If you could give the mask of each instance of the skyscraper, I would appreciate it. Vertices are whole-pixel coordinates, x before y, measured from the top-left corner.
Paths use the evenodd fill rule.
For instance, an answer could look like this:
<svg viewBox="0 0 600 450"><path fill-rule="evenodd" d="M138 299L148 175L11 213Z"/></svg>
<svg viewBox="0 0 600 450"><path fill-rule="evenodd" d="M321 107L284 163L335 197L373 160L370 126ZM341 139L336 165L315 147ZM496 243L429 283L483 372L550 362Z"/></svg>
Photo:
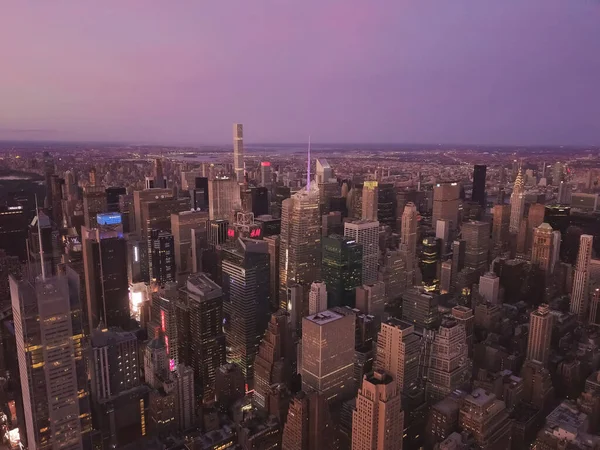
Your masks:
<svg viewBox="0 0 600 450"><path fill-rule="evenodd" d="M354 385L353 381L355 337L355 318L354 314L345 316L330 310L302 318L302 332L301 369L303 390L313 389L324 395L327 401L333 401L344 400L353 394Z"/></svg>
<svg viewBox="0 0 600 450"><path fill-rule="evenodd" d="M178 275L193 272L192 255L192 229L206 230L209 218L207 212L201 211L184 211L182 212L171 214L171 229L174 240L174 246L175 264Z"/></svg>
<svg viewBox="0 0 600 450"><path fill-rule="evenodd" d="M552 227L547 223L543 223L533 230L533 239L532 246L531 263L536 265L547 275L549 275L553 269L553 245L555 236Z"/></svg>
<svg viewBox="0 0 600 450"><path fill-rule="evenodd" d="M254 362L260 342L268 323L270 307L269 296L270 285L269 280L269 258L267 242L240 238L230 245L224 246L222 252L222 262L225 324L227 345L229 353L227 360L240 366L248 385L253 387L254 369Z"/></svg>
<svg viewBox="0 0 600 450"><path fill-rule="evenodd" d="M309 315L313 315L323 311L327 309L327 298L328 296L326 283L320 282L313 282L310 287L309 296Z"/></svg>
<svg viewBox="0 0 600 450"><path fill-rule="evenodd" d="M154 183L153 188L166 188L167 186L166 179L164 175L163 168L162 159L157 157L154 161L153 173L154 179L153 178Z"/></svg>
<svg viewBox="0 0 600 450"><path fill-rule="evenodd" d="M378 181L366 181L363 185L362 212L362 220L374 221L378 220L377 216L378 212L378 194L379 196Z"/></svg>
<svg viewBox="0 0 600 450"><path fill-rule="evenodd" d="M547 367L550 351L553 317L547 304L543 304L530 314L530 321L528 342L527 351L527 359L538 362Z"/></svg>
<svg viewBox="0 0 600 450"><path fill-rule="evenodd" d="M485 301L489 303L496 304L500 303L499 293L500 289L500 278L493 272L488 272L479 277L479 293Z"/></svg>
<svg viewBox="0 0 600 450"><path fill-rule="evenodd" d="M362 220L353 222L346 222L344 228L344 235L362 245L362 284L372 284L377 280L379 249L379 222L375 221L366 221Z"/></svg>
<svg viewBox="0 0 600 450"><path fill-rule="evenodd" d="M476 443L478 448L495 450L511 448L511 433L512 423L504 402L497 399L493 393L490 393L481 388L476 388L471 394L466 396L462 404L459 415L459 422L462 429L471 433Z"/></svg>
<svg viewBox="0 0 600 450"><path fill-rule="evenodd" d="M291 450L328 450L332 448L333 439L332 441L333 428L328 409L327 401L324 395L313 390L303 391L297 393L291 400L286 421L284 426L282 440L282 449Z"/></svg>
<svg viewBox="0 0 600 450"><path fill-rule="evenodd" d="M442 219L450 221L451 230L455 230L458 226L458 218L461 188L457 182L450 183L437 184L434 186L433 197L433 204L432 223L435 224L438 220Z"/></svg>
<svg viewBox="0 0 600 450"><path fill-rule="evenodd" d="M261 169L260 185L264 187L270 188L272 184L272 180L271 163L268 161L265 161L261 162Z"/></svg>
<svg viewBox="0 0 600 450"><path fill-rule="evenodd" d="M377 353L375 363L375 368L391 375L397 388L397 393L408 393L410 390L418 385L419 375L419 369L421 353L421 338L415 333L413 324L402 320L391 318L381 324L381 328L378 335L377 342Z"/></svg>
<svg viewBox="0 0 600 450"><path fill-rule="evenodd" d="M487 167L484 165L475 165L473 172L473 180L472 201L478 203L482 208L486 208L486 194L485 190L486 186L486 173Z"/></svg>
<svg viewBox="0 0 600 450"><path fill-rule="evenodd" d="M55 448L82 449L91 429L91 418L85 366L81 356L85 353L79 291L78 276L67 268L67 274L20 281L11 276L10 283L20 381L23 400L23 414L27 431L26 440L27 447L34 450Z"/></svg>
<svg viewBox="0 0 600 450"><path fill-rule="evenodd" d="M397 201L396 188L393 183L379 183L378 188L377 213L376 220L380 221L380 224L389 226L391 230L396 230L397 220Z"/></svg>
<svg viewBox="0 0 600 450"><path fill-rule="evenodd" d="M511 209L509 227L510 233L517 234L520 229L521 223L523 219L525 207L525 187L522 173L520 169L515 180L512 193L510 199L510 205Z"/></svg>
<svg viewBox="0 0 600 450"><path fill-rule="evenodd" d="M333 175L333 172L331 167L327 160L321 158L316 160L316 177L315 181L319 184L326 183L330 181Z"/></svg>
<svg viewBox="0 0 600 450"><path fill-rule="evenodd" d="M533 244L533 238L534 230L538 227L544 222L545 210L545 206L540 203L535 203L530 205L528 213L527 222L526 252L530 250Z"/></svg>
<svg viewBox="0 0 600 450"><path fill-rule="evenodd" d="M355 288L362 284L362 246L351 238L334 234L323 238L322 243L322 263L321 272L322 278L327 287L328 303L329 307L340 306L349 306L354 307L355 303Z"/></svg>
<svg viewBox="0 0 600 450"><path fill-rule="evenodd" d="M386 298L385 291L385 283L378 281L370 285L364 285L356 287L356 308L364 313L375 317L378 324L384 319Z"/></svg>
<svg viewBox="0 0 600 450"><path fill-rule="evenodd" d="M490 227L489 223L478 221L471 221L462 225L462 239L466 242L465 255L465 266L481 272L485 271L488 266L488 261L490 237Z"/></svg>
<svg viewBox="0 0 600 450"><path fill-rule="evenodd" d="M243 134L243 125L238 123L233 123L233 140L234 162L234 170L237 183L244 183L244 157ZM211 219L213 218L211 213Z"/></svg>
<svg viewBox="0 0 600 450"><path fill-rule="evenodd" d="M83 202L85 226L89 229L97 226L96 218L99 213L107 212L107 199L104 187L91 185L85 188L83 192Z"/></svg>
<svg viewBox="0 0 600 450"><path fill-rule="evenodd" d="M238 183L233 179L225 177L221 177L209 180L209 212L211 220L232 220L234 216L234 212L241 210L240 188Z"/></svg>
<svg viewBox="0 0 600 450"><path fill-rule="evenodd" d="M508 243L509 235L510 209L510 205L498 204L493 206L492 214L493 218L492 239L494 250L498 253L506 249Z"/></svg>
<svg viewBox="0 0 600 450"><path fill-rule="evenodd" d="M418 214L416 205L409 201L404 208L401 224L401 242L404 251L407 276L407 284L412 285L414 271L416 258L417 234L418 223L417 218Z"/></svg>
<svg viewBox="0 0 600 450"><path fill-rule="evenodd" d="M127 243L122 234L122 227L120 223L120 215L116 213L110 213L115 216L112 224L105 221L101 214L99 220L104 224L98 224L98 228L90 229L82 226L82 244L87 304L89 330L95 329L101 321L107 326L128 329L130 322L129 294L127 252Z"/></svg>
<svg viewBox="0 0 600 450"><path fill-rule="evenodd" d="M578 255L575 268L575 272L571 297L570 309L571 313L576 314L579 319L583 320L587 311L589 292L589 266L592 255L593 235L582 234L580 238L580 243Z"/></svg>
<svg viewBox="0 0 600 450"><path fill-rule="evenodd" d="M288 310L287 300L287 287L292 284L299 284L307 288L312 282L318 280L320 276L321 254L321 239L320 226L321 220L318 203L319 193L316 183L311 183L290 198L283 201L280 242L279 274L280 282L280 307Z"/></svg>
<svg viewBox="0 0 600 450"><path fill-rule="evenodd" d="M175 281L176 271L175 261L174 240L173 235L169 232L158 230L152 230L150 238L151 240L151 253L150 257L152 262L152 266L151 279L156 281L157 285L164 286L166 283Z"/></svg>
<svg viewBox="0 0 600 450"><path fill-rule="evenodd" d="M401 407L401 397L392 376L382 371L374 371L364 376L356 401L356 406L352 414L352 450L403 450L404 414Z"/></svg>

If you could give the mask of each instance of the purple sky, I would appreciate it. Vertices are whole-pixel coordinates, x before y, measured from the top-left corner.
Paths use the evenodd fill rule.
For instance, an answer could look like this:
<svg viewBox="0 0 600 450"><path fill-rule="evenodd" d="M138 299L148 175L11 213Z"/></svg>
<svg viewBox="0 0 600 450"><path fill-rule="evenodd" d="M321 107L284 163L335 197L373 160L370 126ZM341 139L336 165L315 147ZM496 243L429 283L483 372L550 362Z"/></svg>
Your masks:
<svg viewBox="0 0 600 450"><path fill-rule="evenodd" d="M389 142L511 144L600 144L600 0L251 0L105 1L99 2L6 0L0 14L0 139L115 140L174 143L231 143L231 123L243 122L247 142L305 142L310 133L314 142Z"/></svg>

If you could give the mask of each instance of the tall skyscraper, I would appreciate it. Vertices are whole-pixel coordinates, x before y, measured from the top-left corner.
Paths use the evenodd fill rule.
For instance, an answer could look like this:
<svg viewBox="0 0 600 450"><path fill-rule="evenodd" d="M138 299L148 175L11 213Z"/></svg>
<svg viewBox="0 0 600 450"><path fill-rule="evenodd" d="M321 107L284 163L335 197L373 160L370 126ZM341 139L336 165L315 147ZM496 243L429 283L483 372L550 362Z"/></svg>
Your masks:
<svg viewBox="0 0 600 450"><path fill-rule="evenodd" d="M473 180L472 201L478 203L482 208L486 208L486 173L487 167L484 165L475 165L473 172Z"/></svg>
<svg viewBox="0 0 600 450"><path fill-rule="evenodd" d="M459 422L461 429L465 430L472 434L478 448L487 449L504 449L511 448L511 434L512 422L510 418L504 402L497 399L493 393L490 393L481 388L476 388L471 394L466 396L460 409L459 418Z"/></svg>
<svg viewBox="0 0 600 450"><path fill-rule="evenodd" d="M530 205L528 213L527 222L526 252L532 249L533 242L533 238L534 230L538 227L544 222L545 210L545 206L540 203L535 203Z"/></svg>
<svg viewBox="0 0 600 450"><path fill-rule="evenodd" d="M151 253L150 257L152 262L152 266L151 279L156 281L158 285L163 286L169 282L174 282L176 279L175 252L174 245L174 239L172 234L168 232L159 230L152 230L150 235L151 243Z"/></svg>
<svg viewBox="0 0 600 450"><path fill-rule="evenodd" d="M525 206L525 186L521 170L519 169L518 173L513 186L513 190L510 199L510 205L511 209L509 227L509 232L515 234L519 233L524 214Z"/></svg>
<svg viewBox="0 0 600 450"><path fill-rule="evenodd" d="M209 217L207 212L201 211L185 211L171 214L171 229L174 240L175 265L178 274L184 274L192 272L193 267L192 258L192 230L207 230Z"/></svg>
<svg viewBox="0 0 600 450"><path fill-rule="evenodd" d="M532 250L531 259L531 263L536 265L547 275L549 275L553 269L553 245L555 236L552 227L547 223L542 223L541 225L534 229L533 234Z"/></svg>
<svg viewBox="0 0 600 450"><path fill-rule="evenodd" d="M324 395L313 390L298 392L292 399L290 403L287 418L284 425L281 448L288 450L328 450L332 448L333 440L333 425L329 413L327 401Z"/></svg>
<svg viewBox="0 0 600 450"><path fill-rule="evenodd" d="M23 402L23 417L27 431L26 444L28 449L84 449L84 441L88 439L91 428L91 420L85 363L82 359L85 353L78 276L67 268L67 273L49 277L42 276L35 280L18 280L11 276L10 284L19 372Z"/></svg>
<svg viewBox="0 0 600 450"><path fill-rule="evenodd" d="M379 190L377 181L366 181L363 185L362 212L362 220L373 221L378 221L378 202Z"/></svg>
<svg viewBox="0 0 600 450"><path fill-rule="evenodd" d="M378 281L370 285L364 285L356 287L356 308L364 313L375 317L378 324L385 318L385 305L386 301L385 288L385 283Z"/></svg>
<svg viewBox="0 0 600 450"><path fill-rule="evenodd" d="M479 277L479 293L485 301L489 303L496 304L500 303L499 293L500 289L500 277L493 272L489 272Z"/></svg>
<svg viewBox="0 0 600 450"><path fill-rule="evenodd" d="M127 275L128 271L127 243L123 236L119 213L110 213L110 215L99 215L99 221L98 228L90 229L82 226L82 244L87 304L89 331L95 329L101 321L108 327L117 327L128 330L130 323L129 286Z"/></svg>
<svg viewBox="0 0 600 450"><path fill-rule="evenodd" d="M466 339L466 329L454 318L444 318L438 332L435 335L431 348L427 372L426 394L429 401L436 402L442 399L458 388L470 378L471 370L471 365L468 355L468 349Z"/></svg>
<svg viewBox="0 0 600 450"><path fill-rule="evenodd" d="M268 323L270 307L269 296L270 285L269 280L269 258L267 242L240 238L232 244L223 247L221 261L222 267L226 339L228 350L228 361L237 364L241 369L249 386L253 386L254 370L254 361L262 338Z"/></svg>
<svg viewBox="0 0 600 450"><path fill-rule="evenodd" d="M277 235L266 236L262 239L267 242L270 264L269 263L270 275L269 280L270 282L270 296L271 310L275 311L280 308L279 297L279 274L280 242L280 237L277 233Z"/></svg>
<svg viewBox="0 0 600 450"><path fill-rule="evenodd" d="M270 188L272 184L272 174L271 163L268 161L263 161L262 163L261 161L261 166L260 170L261 172L260 185L264 187Z"/></svg>
<svg viewBox="0 0 600 450"><path fill-rule="evenodd" d="M530 319L529 334L527 350L527 359L538 362L547 367L550 352L553 318L548 305L543 304L530 314Z"/></svg>
<svg viewBox="0 0 600 450"><path fill-rule="evenodd" d="M563 180L564 174L564 168L562 163L560 162L556 162L553 167L552 178L552 184L555 186L559 186Z"/></svg>
<svg viewBox="0 0 600 450"><path fill-rule="evenodd" d="M104 187L91 185L85 188L83 192L83 202L85 226L89 229L97 226L96 218L99 213L107 212L107 199Z"/></svg>
<svg viewBox="0 0 600 450"><path fill-rule="evenodd" d="M488 267L489 248L490 238L490 224L486 222L476 221L471 221L462 225L462 239L466 242L465 255L465 266L481 272L485 271Z"/></svg>
<svg viewBox="0 0 600 450"><path fill-rule="evenodd" d="M327 401L345 400L353 394L354 385L353 381L355 337L355 318L354 314L345 316L330 310L302 318L302 332L301 369L303 390L313 389L324 395Z"/></svg>
<svg viewBox="0 0 600 450"><path fill-rule="evenodd" d="M209 180L209 214L211 220L232 220L235 212L241 210L240 188L238 182L230 178L224 177Z"/></svg>
<svg viewBox="0 0 600 450"><path fill-rule="evenodd" d="M496 252L500 252L506 249L508 244L509 236L510 210L510 205L498 204L493 207L492 213L493 219L492 237L493 247Z"/></svg>
<svg viewBox="0 0 600 450"><path fill-rule="evenodd" d="M237 183L244 183L244 157L243 134L243 125L238 123L233 123L233 139L234 161L234 170ZM211 217L212 220L212 214Z"/></svg>
<svg viewBox="0 0 600 450"><path fill-rule="evenodd" d="M418 214L416 205L409 201L404 208L401 224L401 242L404 251L407 276L407 284L412 285L414 271L415 269L417 238L417 231L418 225L417 218Z"/></svg>
<svg viewBox="0 0 600 450"><path fill-rule="evenodd" d="M316 160L316 180L317 184L327 183L332 179L333 173L332 169L330 165L327 160L321 158Z"/></svg>
<svg viewBox="0 0 600 450"><path fill-rule="evenodd" d="M356 401L356 406L352 414L352 450L403 450L404 414L401 407L401 397L392 376L382 371L374 371L364 376Z"/></svg>
<svg viewBox="0 0 600 450"><path fill-rule="evenodd" d="M582 321L586 314L588 305L589 289L589 280L590 276L589 269L590 262L592 255L593 235L582 234L580 238L580 245L575 268L575 272L571 297L570 309L571 313L575 314Z"/></svg>
<svg viewBox="0 0 600 450"><path fill-rule="evenodd" d="M379 183L378 188L378 199L377 214L376 218L382 225L386 225L390 227L390 229L395 230L397 225L397 194L395 185L392 183Z"/></svg>
<svg viewBox="0 0 600 450"><path fill-rule="evenodd" d="M307 288L312 282L320 279L321 251L321 239L320 226L321 220L318 203L319 193L316 183L311 183L282 203L279 268L280 290L280 307L288 310L287 297L287 289L289 285L298 284Z"/></svg>
<svg viewBox="0 0 600 450"><path fill-rule="evenodd" d="M419 327L430 329L436 328L438 323L438 304L437 297L426 292L423 287L410 287L402 294L402 319Z"/></svg>
<svg viewBox="0 0 600 450"><path fill-rule="evenodd" d="M327 298L328 296L326 283L322 282L313 282L310 287L309 296L309 315L313 315L323 311L327 309Z"/></svg>
<svg viewBox="0 0 600 450"><path fill-rule="evenodd" d="M322 263L321 272L322 278L327 287L328 303L329 307L340 306L347 306L354 307L355 303L355 288L362 284L362 246L355 241L354 239L334 234L323 238L322 243Z"/></svg>
<svg viewBox="0 0 600 450"><path fill-rule="evenodd" d="M451 230L455 230L458 226L458 218L461 188L457 182L450 183L437 184L434 186L433 197L433 204L432 223L435 224L438 220L442 219L450 221Z"/></svg>
<svg viewBox="0 0 600 450"><path fill-rule="evenodd" d="M154 183L153 188L166 188L167 186L166 179L164 175L163 168L162 159L157 157L154 161L154 165L153 172L154 180L153 178Z"/></svg>
<svg viewBox="0 0 600 450"><path fill-rule="evenodd" d="M402 320L391 318L381 324L381 328L378 335L377 342L377 351L375 363L375 368L391 375L397 388L397 393L407 393L418 385L419 377L419 369L421 353L421 338L415 333L413 324Z"/></svg>
<svg viewBox="0 0 600 450"><path fill-rule="evenodd" d="M379 249L379 221L362 221L346 222L344 228L344 235L352 239L362 246L362 284L372 284L377 280Z"/></svg>

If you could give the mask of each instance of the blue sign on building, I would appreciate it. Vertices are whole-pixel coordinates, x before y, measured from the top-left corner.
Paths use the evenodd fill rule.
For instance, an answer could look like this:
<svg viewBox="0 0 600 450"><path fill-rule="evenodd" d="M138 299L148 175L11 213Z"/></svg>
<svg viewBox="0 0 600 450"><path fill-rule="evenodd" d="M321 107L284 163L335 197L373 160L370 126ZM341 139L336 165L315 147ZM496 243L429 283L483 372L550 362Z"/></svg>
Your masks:
<svg viewBox="0 0 600 450"><path fill-rule="evenodd" d="M116 213L112 212L113 213L101 213L97 215L97 223L100 225L117 225L122 223L122 218L120 213Z"/></svg>

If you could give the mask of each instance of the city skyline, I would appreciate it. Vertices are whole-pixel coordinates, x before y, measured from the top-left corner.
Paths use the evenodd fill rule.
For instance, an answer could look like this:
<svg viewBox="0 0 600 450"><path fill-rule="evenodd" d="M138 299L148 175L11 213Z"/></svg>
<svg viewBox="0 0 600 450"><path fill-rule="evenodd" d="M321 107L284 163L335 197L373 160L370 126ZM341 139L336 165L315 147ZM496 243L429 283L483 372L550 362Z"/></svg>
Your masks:
<svg viewBox="0 0 600 450"><path fill-rule="evenodd" d="M231 15L228 4L207 6L184 2L168 9L155 4L107 6L9 4L0 24L0 47L7 62L0 89L6 107L0 114L0 140L112 141L183 144L230 143L230 124L238 121L247 125L246 142L304 142L310 133L314 142L347 142L497 145L592 145L600 143L592 118L600 114L599 92L594 87L600 71L600 63L589 55L597 54L600 44L595 38L597 3L539 0L478 5L462 0L458 2L383 2L368 6L358 1L293 4L238 4ZM37 33L21 33L22 28L37 29ZM477 38L485 30L486 41Z"/></svg>

